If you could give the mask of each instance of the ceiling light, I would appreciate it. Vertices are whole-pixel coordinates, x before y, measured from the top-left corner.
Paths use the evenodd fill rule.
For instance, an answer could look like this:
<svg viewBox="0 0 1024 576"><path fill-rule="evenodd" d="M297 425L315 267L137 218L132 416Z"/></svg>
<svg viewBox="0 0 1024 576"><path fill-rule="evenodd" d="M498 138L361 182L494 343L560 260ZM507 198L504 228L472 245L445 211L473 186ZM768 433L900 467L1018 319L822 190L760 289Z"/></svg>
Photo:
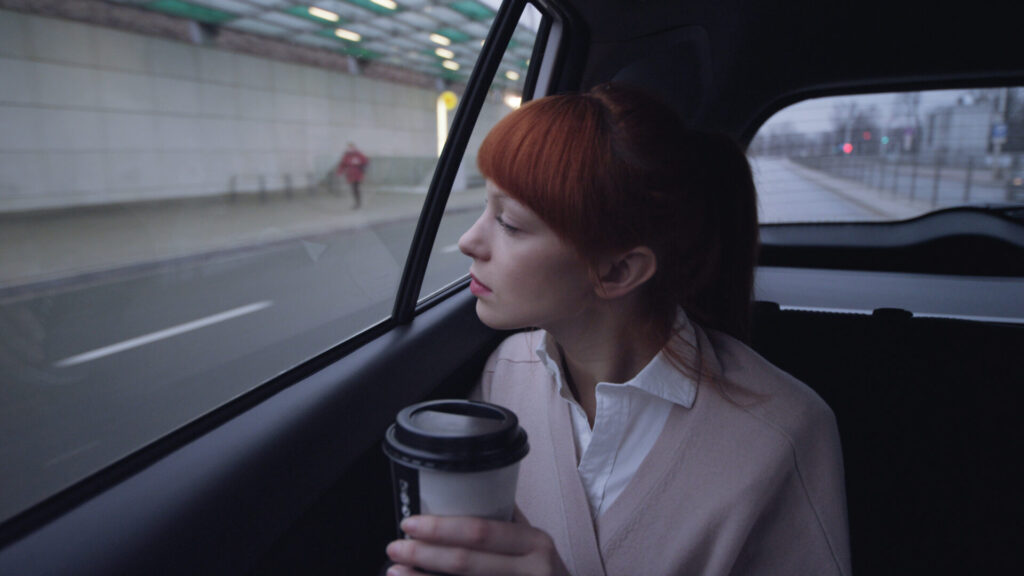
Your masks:
<svg viewBox="0 0 1024 576"><path fill-rule="evenodd" d="M340 38L354 42L358 42L361 41L361 35L355 32L340 28L335 30L335 35Z"/></svg>
<svg viewBox="0 0 1024 576"><path fill-rule="evenodd" d="M455 71L459 69L460 65L456 62L452 60L445 60L442 64L443 67L450 70Z"/></svg>
<svg viewBox="0 0 1024 576"><path fill-rule="evenodd" d="M435 48L435 54L440 57L447 59L451 59L454 58L454 53L450 50L443 48Z"/></svg>
<svg viewBox="0 0 1024 576"><path fill-rule="evenodd" d="M451 44L451 40L445 36L436 33L432 33L429 37L431 41L432 41L443 46L448 46Z"/></svg>
<svg viewBox="0 0 1024 576"><path fill-rule="evenodd" d="M505 74L506 78L507 78L512 81L516 81L520 79L520 74L517 72L512 70L508 70Z"/></svg>
<svg viewBox="0 0 1024 576"><path fill-rule="evenodd" d="M338 14L324 9L312 6L307 9L309 14L315 17L333 22L338 22L340 18Z"/></svg>
<svg viewBox="0 0 1024 576"><path fill-rule="evenodd" d="M397 5L394 1L390 0L371 0L373 3L383 7L390 10L397 10Z"/></svg>

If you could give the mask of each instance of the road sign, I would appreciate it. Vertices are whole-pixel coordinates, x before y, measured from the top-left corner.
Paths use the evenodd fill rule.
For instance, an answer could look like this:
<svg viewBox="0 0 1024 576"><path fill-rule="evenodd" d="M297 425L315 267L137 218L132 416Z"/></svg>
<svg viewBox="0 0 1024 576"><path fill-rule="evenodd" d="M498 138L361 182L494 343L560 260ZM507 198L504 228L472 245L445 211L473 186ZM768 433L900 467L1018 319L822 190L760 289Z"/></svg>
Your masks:
<svg viewBox="0 0 1024 576"><path fill-rule="evenodd" d="M1006 142L1008 129L1007 124L993 124L991 131L991 141L995 144L1002 144Z"/></svg>
<svg viewBox="0 0 1024 576"><path fill-rule="evenodd" d="M457 103L457 97L455 93L451 91L444 91L440 96L447 110L452 110L456 107Z"/></svg>

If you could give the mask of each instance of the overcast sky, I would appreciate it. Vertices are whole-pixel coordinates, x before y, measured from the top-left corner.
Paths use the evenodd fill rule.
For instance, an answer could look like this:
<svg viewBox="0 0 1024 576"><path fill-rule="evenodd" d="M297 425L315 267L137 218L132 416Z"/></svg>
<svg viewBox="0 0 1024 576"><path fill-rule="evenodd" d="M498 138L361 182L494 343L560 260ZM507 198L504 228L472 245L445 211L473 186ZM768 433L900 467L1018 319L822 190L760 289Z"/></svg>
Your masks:
<svg viewBox="0 0 1024 576"><path fill-rule="evenodd" d="M811 133L823 132L832 129L832 120L836 103L844 106L856 101L858 108L876 107L878 112L876 117L881 125L885 125L893 112L893 106L897 99L897 93L884 93L820 98L800 102L778 112L763 125L760 131L765 132L779 127L784 123L790 123L796 131ZM968 90L942 90L921 92L921 101L918 115L922 122L926 119L928 113L938 107L954 104L960 96L966 94Z"/></svg>

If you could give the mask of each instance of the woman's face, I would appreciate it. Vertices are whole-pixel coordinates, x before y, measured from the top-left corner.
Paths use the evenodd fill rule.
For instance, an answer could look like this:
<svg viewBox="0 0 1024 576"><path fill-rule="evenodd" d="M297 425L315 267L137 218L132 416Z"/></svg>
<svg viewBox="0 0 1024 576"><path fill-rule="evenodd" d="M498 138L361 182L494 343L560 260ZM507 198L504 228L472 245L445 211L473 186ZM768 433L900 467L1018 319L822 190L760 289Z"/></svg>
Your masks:
<svg viewBox="0 0 1024 576"><path fill-rule="evenodd" d="M487 181L487 205L482 215L460 239L458 244L461 251L474 260L470 270L472 276L471 291L478 297L476 311L482 322L495 329L513 329L527 327L538 327L552 330L578 317L588 306L595 294L588 267L581 257L535 214L523 205L506 195L492 183Z"/></svg>

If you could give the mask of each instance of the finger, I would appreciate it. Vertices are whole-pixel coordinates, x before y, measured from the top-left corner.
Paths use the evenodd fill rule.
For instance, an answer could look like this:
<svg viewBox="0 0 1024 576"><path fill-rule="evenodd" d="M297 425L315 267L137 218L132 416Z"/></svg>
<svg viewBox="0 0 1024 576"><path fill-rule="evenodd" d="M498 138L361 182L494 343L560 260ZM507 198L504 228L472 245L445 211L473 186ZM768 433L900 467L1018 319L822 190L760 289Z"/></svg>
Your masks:
<svg viewBox="0 0 1024 576"><path fill-rule="evenodd" d="M539 531L527 525L470 517L447 517L423 515L406 518L401 524L402 530L412 538L432 543L509 555L520 555L527 554L538 546Z"/></svg>
<svg viewBox="0 0 1024 576"><path fill-rule="evenodd" d="M385 576L426 576L422 573L409 566L395 565L388 568Z"/></svg>
<svg viewBox="0 0 1024 576"><path fill-rule="evenodd" d="M397 540L388 545L387 554L392 561L405 567L414 566L421 571L432 571L461 576L534 576L539 573L536 558L508 556L464 548L445 546L414 540ZM402 576L420 573L415 571L398 573Z"/></svg>
<svg viewBox="0 0 1024 576"><path fill-rule="evenodd" d="M449 574L467 575L471 573L473 559L469 557L474 553L466 549L446 547L413 540L396 540L387 545L386 552L390 560L403 568L414 566L420 570L440 571ZM411 568L407 572L403 571L402 576L406 574L416 574Z"/></svg>

